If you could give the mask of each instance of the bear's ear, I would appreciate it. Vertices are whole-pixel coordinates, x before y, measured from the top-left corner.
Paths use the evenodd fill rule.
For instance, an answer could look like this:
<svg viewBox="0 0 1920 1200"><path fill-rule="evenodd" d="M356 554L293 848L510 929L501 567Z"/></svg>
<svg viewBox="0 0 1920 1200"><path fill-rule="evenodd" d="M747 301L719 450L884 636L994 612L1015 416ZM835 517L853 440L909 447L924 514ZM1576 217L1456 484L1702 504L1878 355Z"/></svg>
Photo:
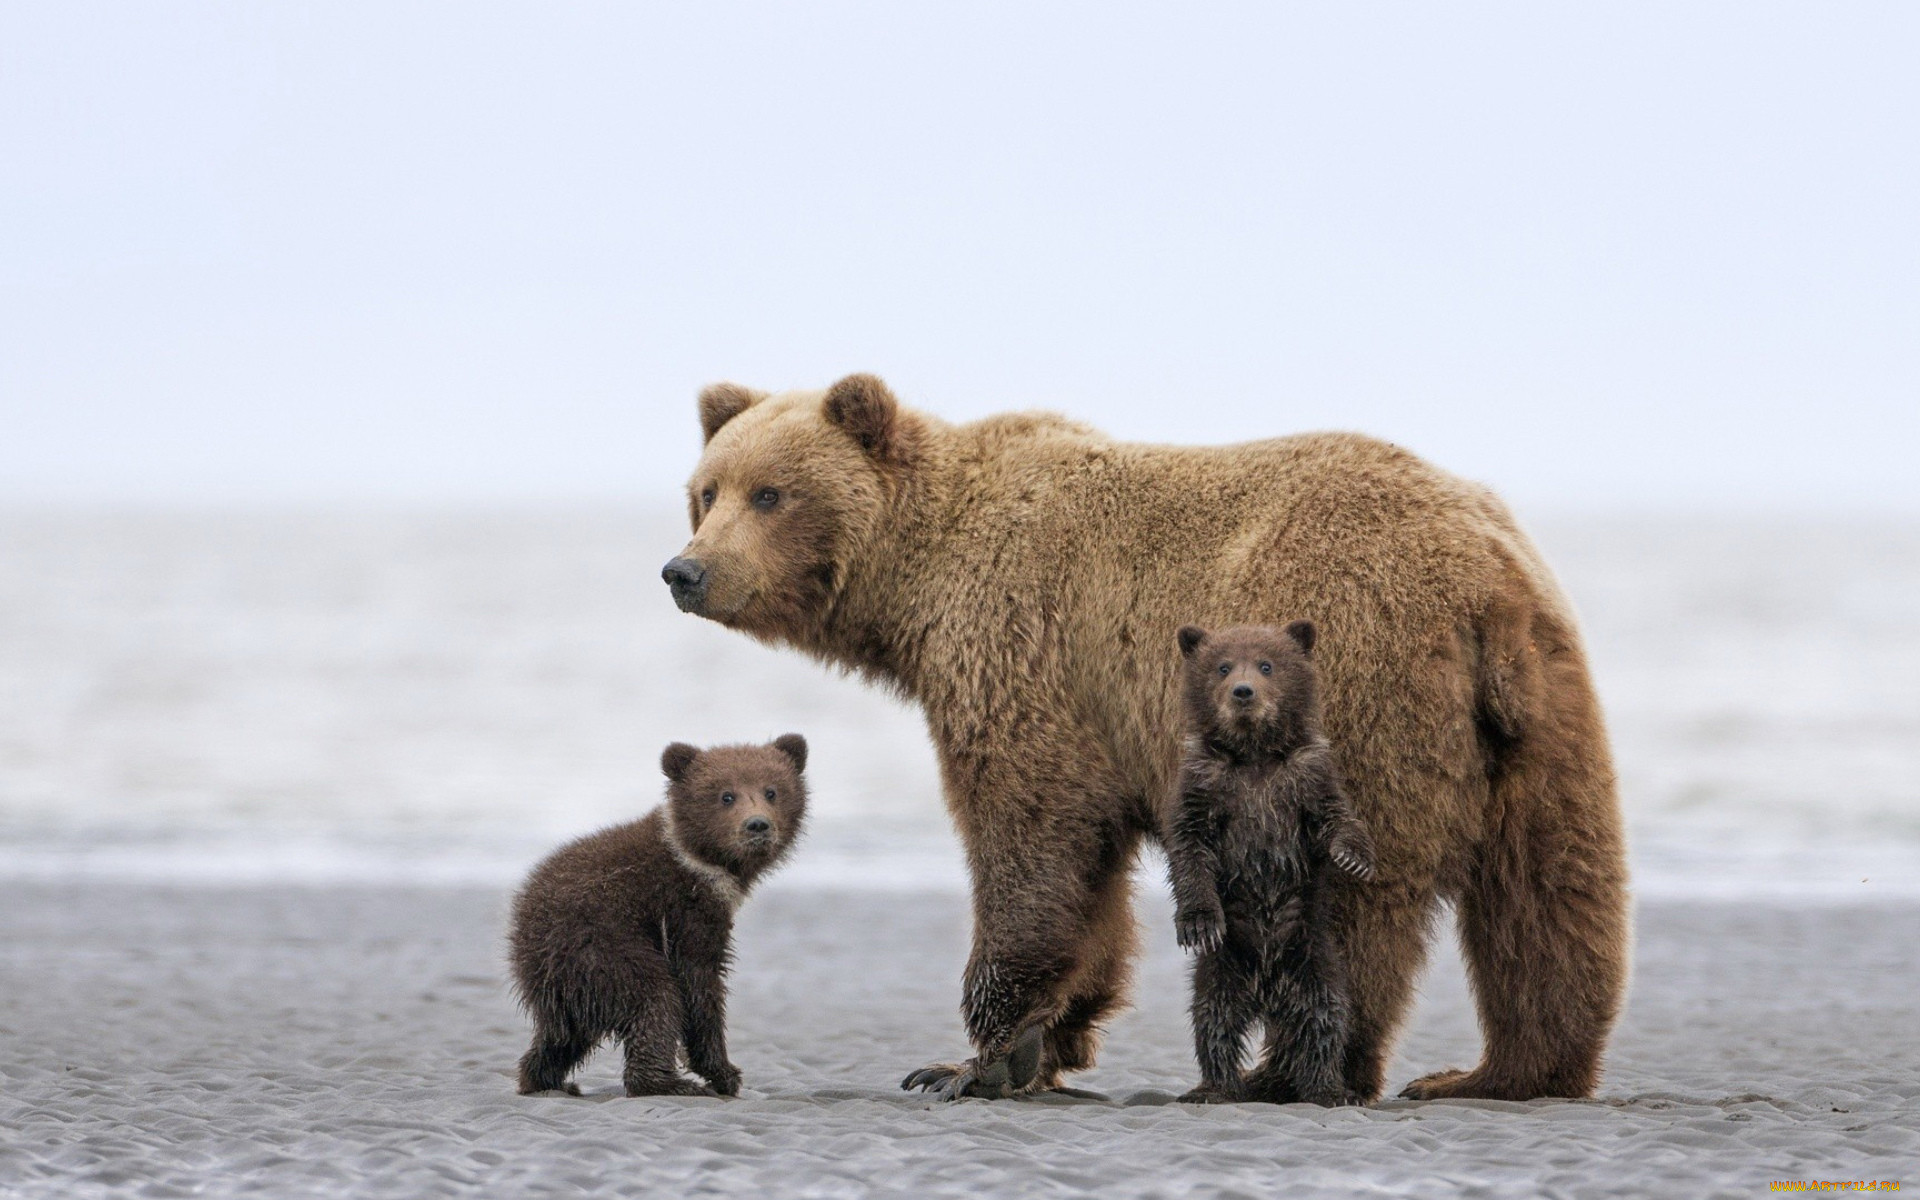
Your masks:
<svg viewBox="0 0 1920 1200"><path fill-rule="evenodd" d="M1177 633L1178 642L1183 656L1190 657L1207 636L1207 631L1201 627L1189 625L1181 627Z"/></svg>
<svg viewBox="0 0 1920 1200"><path fill-rule="evenodd" d="M669 745L663 752L661 760L661 767L667 778L676 783L681 782L700 755L700 751L695 747L686 743L676 742Z"/></svg>
<svg viewBox="0 0 1920 1200"><path fill-rule="evenodd" d="M790 759L796 772L803 772L806 765L808 750L807 742L803 736L789 733L774 740L773 746Z"/></svg>
<svg viewBox="0 0 1920 1200"><path fill-rule="evenodd" d="M1283 631L1298 644L1303 653L1311 653L1317 641L1317 629L1312 621L1303 619L1290 622Z"/></svg>
<svg viewBox="0 0 1920 1200"><path fill-rule="evenodd" d="M905 457L898 402L886 384L878 377L870 374L855 374L843 378L828 389L823 402L823 411L827 420L853 436L867 453L882 461L898 461Z"/></svg>
<svg viewBox="0 0 1920 1200"><path fill-rule="evenodd" d="M704 442L710 442L722 426L763 398L765 394L733 383L717 383L704 388L699 395L698 407Z"/></svg>

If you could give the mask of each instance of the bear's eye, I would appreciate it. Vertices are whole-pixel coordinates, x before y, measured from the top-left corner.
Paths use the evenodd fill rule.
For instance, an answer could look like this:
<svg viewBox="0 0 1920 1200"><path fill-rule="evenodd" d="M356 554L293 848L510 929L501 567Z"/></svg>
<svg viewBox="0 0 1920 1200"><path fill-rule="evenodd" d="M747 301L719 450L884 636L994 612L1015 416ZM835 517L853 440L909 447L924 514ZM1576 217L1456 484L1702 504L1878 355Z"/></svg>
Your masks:
<svg viewBox="0 0 1920 1200"><path fill-rule="evenodd" d="M1218 673L1223 677L1229 674L1231 669L1231 664L1227 663L1221 663L1218 669Z"/></svg>
<svg viewBox="0 0 1920 1200"><path fill-rule="evenodd" d="M1259 670L1264 675L1270 675L1272 671L1272 663L1265 661L1259 662Z"/></svg>
<svg viewBox="0 0 1920 1200"><path fill-rule="evenodd" d="M702 506L708 508L712 507L716 497L715 489L711 488L703 490L700 497Z"/></svg>
<svg viewBox="0 0 1920 1200"><path fill-rule="evenodd" d="M723 806L730 806L734 804L736 797L732 792L725 792L720 796L720 801Z"/></svg>
<svg viewBox="0 0 1920 1200"><path fill-rule="evenodd" d="M765 799L770 802L776 801L776 789L770 787L765 790Z"/></svg>
<svg viewBox="0 0 1920 1200"><path fill-rule="evenodd" d="M752 497L752 502L755 507L762 510L768 510L772 508L779 502L780 493L777 489L770 487L765 487L756 491Z"/></svg>

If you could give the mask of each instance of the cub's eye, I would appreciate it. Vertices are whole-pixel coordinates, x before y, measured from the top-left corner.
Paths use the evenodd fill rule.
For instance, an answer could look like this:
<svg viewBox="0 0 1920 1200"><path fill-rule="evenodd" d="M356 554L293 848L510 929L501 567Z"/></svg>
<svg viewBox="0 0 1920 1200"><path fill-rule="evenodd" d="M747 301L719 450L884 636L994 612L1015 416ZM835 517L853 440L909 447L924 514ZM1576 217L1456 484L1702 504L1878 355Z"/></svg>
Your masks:
<svg viewBox="0 0 1920 1200"><path fill-rule="evenodd" d="M1272 663L1265 661L1259 663L1259 671L1264 675L1270 675L1272 671Z"/></svg>
<svg viewBox="0 0 1920 1200"><path fill-rule="evenodd" d="M1231 669L1231 665L1227 663L1221 663L1218 669L1218 672L1221 676L1225 676L1229 674Z"/></svg>
<svg viewBox="0 0 1920 1200"><path fill-rule="evenodd" d="M770 787L766 789L764 794L767 801L772 802L776 800L776 789Z"/></svg>
<svg viewBox="0 0 1920 1200"><path fill-rule="evenodd" d="M710 508L714 503L716 496L715 490L710 487L702 491L700 498L703 507Z"/></svg>
<svg viewBox="0 0 1920 1200"><path fill-rule="evenodd" d="M735 795L729 791L721 795L720 801L723 806L730 806L734 804L736 799Z"/></svg>
<svg viewBox="0 0 1920 1200"><path fill-rule="evenodd" d="M768 510L774 507L780 500L780 493L777 489L770 487L765 487L756 491L752 497L752 502L755 507L762 510Z"/></svg>

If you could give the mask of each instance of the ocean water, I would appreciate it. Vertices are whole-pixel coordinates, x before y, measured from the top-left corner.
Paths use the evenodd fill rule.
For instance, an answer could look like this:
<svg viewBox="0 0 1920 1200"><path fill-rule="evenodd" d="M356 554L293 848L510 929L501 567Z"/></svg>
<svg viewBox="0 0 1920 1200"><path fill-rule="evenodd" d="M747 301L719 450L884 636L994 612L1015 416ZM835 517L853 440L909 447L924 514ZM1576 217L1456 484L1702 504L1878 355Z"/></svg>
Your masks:
<svg viewBox="0 0 1920 1200"><path fill-rule="evenodd" d="M812 743L813 827L779 885L961 888L965 873L939 801L934 761L919 714L860 682L675 611L656 573L686 536L677 513L634 511L231 513L0 511L0 878L82 877L173 881L509 883L558 840L645 811L659 797L658 751L669 741L758 740L796 729ZM1796 522L1670 516L1538 521L1533 530L1581 612L1616 743L1639 892L1659 896L1785 896L1844 901L1920 895L1920 523L1891 520Z"/></svg>

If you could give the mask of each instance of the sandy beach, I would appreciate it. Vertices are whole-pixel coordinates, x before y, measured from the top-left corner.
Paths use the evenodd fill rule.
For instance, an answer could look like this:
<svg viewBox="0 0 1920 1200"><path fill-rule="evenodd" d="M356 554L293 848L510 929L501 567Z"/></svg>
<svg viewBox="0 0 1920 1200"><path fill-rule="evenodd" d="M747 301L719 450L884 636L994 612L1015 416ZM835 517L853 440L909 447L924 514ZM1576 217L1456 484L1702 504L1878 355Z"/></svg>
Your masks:
<svg viewBox="0 0 1920 1200"><path fill-rule="evenodd" d="M1154 1200L1706 1198L1920 1189L1920 163L1920 4L1474 5L0 3L0 1200L505 1200L550 1196ZM1375 1105L1178 1104L1199 1078L1157 814L1183 809L1175 752L1224 744L1191 734L1204 659L1179 630L1312 621L1317 702L1282 660L1237 713L1312 709L1375 863L1330 916L1342 950L1321 994L1259 981L1329 1058L1339 975L1351 994L1348 1051L1371 1087L1383 1021L1417 988ZM509 985L507 922L516 888L556 848L656 809L666 747L760 744L804 736L804 834L738 913L727 1033L740 1096L627 1098L618 1046L600 1047L569 1094L515 1094L532 1027ZM946 1103L899 1085L923 1067L968 1059L962 993L988 1046L1104 1011L1123 946L1115 873L1133 870L1132 991L1075 1093ZM1407 1083L1480 1063L1483 1007L1495 1056L1457 1092L1583 1091L1582 1099L1400 1101ZM1323 795L1290 815L1219 822L1224 841L1328 828ZM736 830L765 797L792 814L794 787L704 787ZM1227 895L1292 872L1219 853ZM1257 769L1320 774L1290 733ZM700 938L660 918L660 948L684 963ZM1453 902L1469 917L1480 995L1462 965ZM1429 900L1428 962L1406 961Z"/></svg>
<svg viewBox="0 0 1920 1200"><path fill-rule="evenodd" d="M872 689L675 612L655 573L684 535L676 513L431 514L0 514L0 1196L684 1195L1060 1195L1755 1196L1777 1179L1920 1180L1920 827L1914 816L1920 694L1920 528L1908 523L1577 522L1543 527L1541 539L1583 612L1616 741L1640 904L1635 979L1597 1101L1399 1104L1363 1110L1168 1105L1194 1078L1159 858L1144 860L1139 915L1148 937L1136 998L1086 1082L1112 1104L933 1103L896 1088L909 1068L965 1054L956 1007L967 935L964 875L919 716ZM662 744L767 737L791 728L809 736L815 819L795 859L743 911L730 1034L747 1089L739 1101L627 1101L609 1052L588 1065L585 1099L515 1097L510 1074L528 1031L503 986L505 899L528 866L559 841L656 804ZM1475 1060L1478 1033L1446 931L1389 1082Z"/></svg>
<svg viewBox="0 0 1920 1200"><path fill-rule="evenodd" d="M583 1099L515 1096L510 1073L527 1029L504 989L500 947L506 893L495 889L323 888L148 888L8 883L0 894L5 1090L0 1095L0 1196L632 1195L907 1196L1756 1196L1777 1179L1913 1179L1920 1160L1920 949L1912 938L1920 908L1653 902L1640 910L1637 984L1595 1101L1387 1103L1367 1110L1258 1105L1198 1109L1168 1103L1189 1081L1181 966L1158 894L1142 898L1148 945L1135 1008L1113 1026L1101 1066L1084 1078L1112 1102L930 1102L896 1089L907 1068L961 1050L953 987L965 948L965 904L956 895L769 888L743 911L731 1024L733 1056L747 1077L740 1100L630 1100L618 1094L616 1056L604 1052L586 1068ZM1473 1059L1476 1042L1463 982L1444 942L1391 1079Z"/></svg>

